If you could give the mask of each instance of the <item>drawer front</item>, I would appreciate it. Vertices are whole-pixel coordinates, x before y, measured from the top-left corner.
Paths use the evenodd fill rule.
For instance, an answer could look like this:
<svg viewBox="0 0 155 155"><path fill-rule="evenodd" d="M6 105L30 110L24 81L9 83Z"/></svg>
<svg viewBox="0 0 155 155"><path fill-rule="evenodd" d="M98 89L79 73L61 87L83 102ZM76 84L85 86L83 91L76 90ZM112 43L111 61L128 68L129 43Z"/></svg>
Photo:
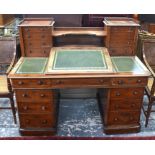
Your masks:
<svg viewBox="0 0 155 155"><path fill-rule="evenodd" d="M47 87L51 86L51 84L52 80L48 79L13 79L11 80L13 88L49 88Z"/></svg>
<svg viewBox="0 0 155 155"><path fill-rule="evenodd" d="M53 101L53 95L52 90L41 90L43 89L38 90L34 90L22 89L22 90L20 89L15 91L17 102L35 102L40 103L40 100L42 103L51 102Z"/></svg>
<svg viewBox="0 0 155 155"><path fill-rule="evenodd" d="M52 46L51 40L43 39L45 40L29 40L25 41L25 48L48 48Z"/></svg>
<svg viewBox="0 0 155 155"><path fill-rule="evenodd" d="M109 78L84 78L80 79L74 78L76 79L30 79L32 80L24 79L12 79L12 82L13 88L48 88L63 88L72 87L70 88L76 87L74 88L80 87L78 88L85 87L96 87L111 86L111 79Z"/></svg>
<svg viewBox="0 0 155 155"><path fill-rule="evenodd" d="M134 48L131 46L125 46L123 47L109 47L109 52L111 56L121 56L119 55L124 56L130 56L134 54Z"/></svg>
<svg viewBox="0 0 155 155"><path fill-rule="evenodd" d="M127 42L125 41L132 41L133 40L134 42L134 36L135 38L134 34L129 34L131 33L127 34L129 33L125 34L121 34L117 33L119 34L114 34L112 33L110 37L110 43L120 42L125 43Z"/></svg>
<svg viewBox="0 0 155 155"><path fill-rule="evenodd" d="M51 40L52 38L51 34L47 33L48 34L44 33L25 33L23 37L25 42L26 41L29 40L27 41L38 40Z"/></svg>
<svg viewBox="0 0 155 155"><path fill-rule="evenodd" d="M115 86L135 86L136 85L142 87L142 86L146 86L147 82L147 78L139 77L135 78L112 78L111 82L112 80L112 85Z"/></svg>
<svg viewBox="0 0 155 155"><path fill-rule="evenodd" d="M127 125L131 124L138 123L140 119L140 112L138 111L122 111L120 112L109 112L107 120L107 124L105 125Z"/></svg>
<svg viewBox="0 0 155 155"><path fill-rule="evenodd" d="M55 113L55 107L54 102L42 103L44 102L35 103L37 102L29 102L31 103L27 102L26 103L24 102L20 102L16 103L18 104L18 112L21 113L53 113L51 114Z"/></svg>
<svg viewBox="0 0 155 155"><path fill-rule="evenodd" d="M123 39L125 40L120 41L122 40L115 41L111 41L109 47L134 47L135 44L133 39L131 40L125 39L127 40Z"/></svg>
<svg viewBox="0 0 155 155"><path fill-rule="evenodd" d="M121 98L126 99L124 98L129 99L141 99L143 97L144 93L144 88L114 88L110 90L110 97L113 99L123 99Z"/></svg>
<svg viewBox="0 0 155 155"><path fill-rule="evenodd" d="M74 88L72 87L76 88L79 87L77 88L88 87L100 87L112 85L111 84L110 78L91 78L93 79L84 78L82 79L54 79L52 80L52 84L53 88Z"/></svg>
<svg viewBox="0 0 155 155"><path fill-rule="evenodd" d="M110 40L117 41L119 40L123 41L123 37L126 41L126 39L129 40L130 39L131 41L132 37L134 40L135 32L111 32L110 35ZM116 39L117 39L118 40L116 40Z"/></svg>
<svg viewBox="0 0 155 155"><path fill-rule="evenodd" d="M51 47L47 48L42 48L44 47L40 48L28 48L28 46L25 50L26 56L31 57L48 57L50 53Z"/></svg>
<svg viewBox="0 0 155 155"><path fill-rule="evenodd" d="M120 27L118 26L116 27L111 27L110 30L112 33L118 32L119 33L130 33L135 31L136 30L135 27L123 26L125 27L121 26Z"/></svg>
<svg viewBox="0 0 155 155"><path fill-rule="evenodd" d="M23 27L22 29L24 36L25 34L34 33L46 33L51 34L52 32L52 28L50 27L45 27L47 26L43 27Z"/></svg>
<svg viewBox="0 0 155 155"><path fill-rule="evenodd" d="M20 114L19 116L20 124L20 128L47 128L56 127L56 119L55 115L49 114L35 114L31 115L27 114Z"/></svg>
<svg viewBox="0 0 155 155"><path fill-rule="evenodd" d="M110 101L109 110L112 111L116 111L127 110L132 111L136 110L140 111L142 102L142 100L138 100L134 99L136 100L127 99L129 100L125 99L121 99L115 100L117 99L111 99Z"/></svg>

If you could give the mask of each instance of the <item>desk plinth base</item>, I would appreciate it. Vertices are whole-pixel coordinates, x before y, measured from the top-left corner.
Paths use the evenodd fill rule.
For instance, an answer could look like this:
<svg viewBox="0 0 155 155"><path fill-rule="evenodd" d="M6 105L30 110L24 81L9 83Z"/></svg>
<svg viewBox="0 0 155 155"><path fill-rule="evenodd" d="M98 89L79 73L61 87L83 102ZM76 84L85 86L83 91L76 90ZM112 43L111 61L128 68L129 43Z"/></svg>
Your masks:
<svg viewBox="0 0 155 155"><path fill-rule="evenodd" d="M123 126L119 125L121 126L112 126L104 127L104 132L107 134L122 134L131 133L135 133L140 132L140 127L141 129L140 125L134 125L130 126L132 125L127 125Z"/></svg>
<svg viewBox="0 0 155 155"><path fill-rule="evenodd" d="M51 136L55 135L57 130L55 129L57 128L49 128L45 129L37 129L39 130L35 129L19 129L21 135L24 136Z"/></svg>

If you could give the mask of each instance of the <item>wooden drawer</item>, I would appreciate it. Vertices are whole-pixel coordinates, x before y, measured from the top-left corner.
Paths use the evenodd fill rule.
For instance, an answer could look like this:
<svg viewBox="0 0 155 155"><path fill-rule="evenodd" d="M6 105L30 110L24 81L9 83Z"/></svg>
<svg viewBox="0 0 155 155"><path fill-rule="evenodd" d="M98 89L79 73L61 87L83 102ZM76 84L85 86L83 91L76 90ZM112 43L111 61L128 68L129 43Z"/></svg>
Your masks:
<svg viewBox="0 0 155 155"><path fill-rule="evenodd" d="M134 35L130 34L111 34L110 39L110 43L113 42L113 43L116 42L123 42L126 43L124 42L129 40L129 41L133 40L134 42Z"/></svg>
<svg viewBox="0 0 155 155"><path fill-rule="evenodd" d="M142 86L146 86L147 82L147 78L142 77L138 77L136 78L112 78L111 82L112 80L112 85L115 86L135 86L136 85L142 87Z"/></svg>
<svg viewBox="0 0 155 155"><path fill-rule="evenodd" d="M82 88L91 87L101 87L106 86L104 87L111 85L111 83L110 78L90 78L92 79L87 78L83 78L79 79L75 78L76 79L54 79L52 80L52 84L53 88L74 88L72 87L76 88L80 88L84 87Z"/></svg>
<svg viewBox="0 0 155 155"><path fill-rule="evenodd" d="M25 42L25 40L42 40L46 39L51 40L52 38L51 34L47 33L48 34L44 33L25 33L23 37Z"/></svg>
<svg viewBox="0 0 155 155"><path fill-rule="evenodd" d="M115 38L119 39L119 40L124 38L125 39L130 39L134 38L135 34L134 30L133 32L128 31L130 32L124 31L125 32L121 31L123 32L119 31L121 32L111 32L110 35L110 40L111 40L115 41L113 40L118 41L114 39L117 39Z"/></svg>
<svg viewBox="0 0 155 155"><path fill-rule="evenodd" d="M126 47L130 46L133 47L134 45L134 40L132 39L133 40L129 39L119 40L117 38L117 41L112 41L114 40L111 41L109 47Z"/></svg>
<svg viewBox="0 0 155 155"><path fill-rule="evenodd" d="M138 111L120 111L118 112L109 112L106 125L127 125L131 124L138 123L140 119L140 112Z"/></svg>
<svg viewBox="0 0 155 155"><path fill-rule="evenodd" d="M96 87L111 86L111 82L110 78L84 78L78 79L80 78L77 78L73 79L12 79L12 82L13 88L48 88L68 88L72 87L70 88L76 87L74 88L80 87L78 88L85 87Z"/></svg>
<svg viewBox="0 0 155 155"><path fill-rule="evenodd" d="M30 38L24 38L24 43L27 45L29 45L29 43L33 44L40 43L45 43L43 42L50 44L48 43L52 43L52 41L51 37L45 37L43 38L39 37L36 37L32 38L28 39Z"/></svg>
<svg viewBox="0 0 155 155"><path fill-rule="evenodd" d="M51 84L52 80L48 79L13 79L11 80L13 88L47 88L51 86Z"/></svg>
<svg viewBox="0 0 155 155"><path fill-rule="evenodd" d="M112 111L116 111L127 110L131 111L138 110L140 111L142 102L142 100L138 100L134 99L135 100L129 99L121 99L115 100L117 99L111 99L110 101L109 110Z"/></svg>
<svg viewBox="0 0 155 155"><path fill-rule="evenodd" d="M35 40L29 41L25 41L25 48L50 48L52 45L51 40L43 39L45 40Z"/></svg>
<svg viewBox="0 0 155 155"><path fill-rule="evenodd" d="M45 103L40 101L41 102L20 102L16 103L18 104L18 112L21 113L50 113L54 114L55 112L55 106L54 102L49 102Z"/></svg>
<svg viewBox="0 0 155 155"><path fill-rule="evenodd" d="M118 99L122 98L126 99L124 98L129 99L141 99L143 97L144 93L144 88L114 88L110 90L110 97L114 99Z"/></svg>
<svg viewBox="0 0 155 155"><path fill-rule="evenodd" d="M42 103L46 103L53 102L53 95L52 90L46 90L40 89L36 90L35 88L35 90L31 89L33 90L29 89L19 89L15 91L17 102L31 102L40 103L41 100Z"/></svg>
<svg viewBox="0 0 155 155"><path fill-rule="evenodd" d="M23 34L32 33L46 33L51 34L52 32L52 28L50 27L45 27L47 26L43 27L39 26L41 27L24 27L22 28Z"/></svg>
<svg viewBox="0 0 155 155"><path fill-rule="evenodd" d="M27 114L20 114L19 116L20 124L20 128L47 128L56 127L56 116L51 114L35 114L31 115Z"/></svg>
<svg viewBox="0 0 155 155"><path fill-rule="evenodd" d="M118 52L118 53L123 51L128 53L129 51L133 51L134 45L130 42L126 43L122 43L120 42L118 43L110 44L109 48L112 50L117 50ZM118 51L119 50L121 51ZM125 53L124 52L124 54L125 54Z"/></svg>
<svg viewBox="0 0 155 155"><path fill-rule="evenodd" d="M134 54L134 50L133 47L129 46L125 46L127 47L111 47L109 48L109 52L111 56L121 56L119 55L124 56L130 56Z"/></svg>
<svg viewBox="0 0 155 155"><path fill-rule="evenodd" d="M136 29L134 27L130 27L126 26L125 27L121 26L116 26L118 27L111 27L110 30L112 33L118 32L116 33L130 33L135 31Z"/></svg>
<svg viewBox="0 0 155 155"><path fill-rule="evenodd" d="M44 47L38 48L28 48L28 46L25 50L26 56L31 57L48 57L51 49L51 47L47 48L42 48Z"/></svg>

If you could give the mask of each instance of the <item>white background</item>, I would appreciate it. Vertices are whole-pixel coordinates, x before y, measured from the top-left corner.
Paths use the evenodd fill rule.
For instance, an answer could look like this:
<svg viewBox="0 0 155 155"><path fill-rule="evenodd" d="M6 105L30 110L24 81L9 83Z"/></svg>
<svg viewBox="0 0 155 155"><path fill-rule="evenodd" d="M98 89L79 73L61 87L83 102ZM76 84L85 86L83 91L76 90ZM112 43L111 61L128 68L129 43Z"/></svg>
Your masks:
<svg viewBox="0 0 155 155"><path fill-rule="evenodd" d="M20 141L0 141L0 155L61 155L103 155L111 155L109 154L118 155L149 155L155 152L155 141L129 141L125 140L119 141L102 140L94 141L61 141L56 140L54 141L24 141L18 140ZM54 0L24 0L0 0L0 14L31 14L35 13L40 14L147 14L155 14L155 6L153 0Z"/></svg>
<svg viewBox="0 0 155 155"><path fill-rule="evenodd" d="M55 13L71 13L69 14L77 13L81 14L100 13L111 13L109 14L117 13L124 14L124 13L128 14L129 13L134 14L138 13L140 14L151 13L155 12L154 1L155 0L0 0L0 13L24 13L22 14L29 13L27 14L34 13L50 13L48 14Z"/></svg>

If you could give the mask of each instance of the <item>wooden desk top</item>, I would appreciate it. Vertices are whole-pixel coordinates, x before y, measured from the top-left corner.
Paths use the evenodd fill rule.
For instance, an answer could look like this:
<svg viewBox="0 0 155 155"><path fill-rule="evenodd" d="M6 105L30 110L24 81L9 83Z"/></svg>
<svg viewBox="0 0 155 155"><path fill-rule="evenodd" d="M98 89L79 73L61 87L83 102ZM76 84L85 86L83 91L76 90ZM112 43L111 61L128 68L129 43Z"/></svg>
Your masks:
<svg viewBox="0 0 155 155"><path fill-rule="evenodd" d="M40 27L45 26L53 26L55 22L54 21L52 18L25 18L20 24L19 26L25 26L23 27L28 26L33 27L34 26L38 26L36 27L42 26Z"/></svg>
<svg viewBox="0 0 155 155"><path fill-rule="evenodd" d="M133 18L129 18L123 17L125 18L121 17L106 17L103 22L106 26L140 26L138 22L134 19Z"/></svg>
<svg viewBox="0 0 155 155"><path fill-rule="evenodd" d="M78 49L74 47L71 48L67 47L58 47L56 48L52 48L50 58L30 58L26 57L26 58L22 57L18 62L10 73L9 76L11 78L40 78L38 77L45 78L72 78L93 77L125 77L150 76L150 72L147 69L139 59L139 58L135 56L131 56L111 57L111 59L106 49L106 48L87 47ZM65 67L67 68L56 69L54 68L55 62L58 56L56 52L64 51L65 49L65 57L67 52L67 58L57 66L62 67L66 66ZM81 52L87 52L87 54L85 53L86 54L88 59L85 61L89 63L81 63ZM74 57L70 58L69 57L69 50L73 52ZM94 69L89 69L89 65L88 67L87 64L92 65L96 68ZM99 63L97 62L101 60L105 61L105 63ZM97 61L92 63L90 62L89 62L89 55L91 59L90 61L95 61ZM70 64L71 65L66 64L67 60ZM81 69L80 67L86 67L85 69ZM63 59L63 55L60 55L61 58ZM100 52L104 52L103 56ZM79 62L74 63L74 60ZM92 56L91 52L94 52ZM80 58L74 59L74 58L78 57ZM79 68L77 69L74 68L74 67L75 67ZM98 52L98 53L95 54L95 52ZM75 69L70 69L72 68L72 67ZM100 59L103 58L104 56L104 59ZM71 66L74 64L74 66ZM75 53L77 52L78 54Z"/></svg>

